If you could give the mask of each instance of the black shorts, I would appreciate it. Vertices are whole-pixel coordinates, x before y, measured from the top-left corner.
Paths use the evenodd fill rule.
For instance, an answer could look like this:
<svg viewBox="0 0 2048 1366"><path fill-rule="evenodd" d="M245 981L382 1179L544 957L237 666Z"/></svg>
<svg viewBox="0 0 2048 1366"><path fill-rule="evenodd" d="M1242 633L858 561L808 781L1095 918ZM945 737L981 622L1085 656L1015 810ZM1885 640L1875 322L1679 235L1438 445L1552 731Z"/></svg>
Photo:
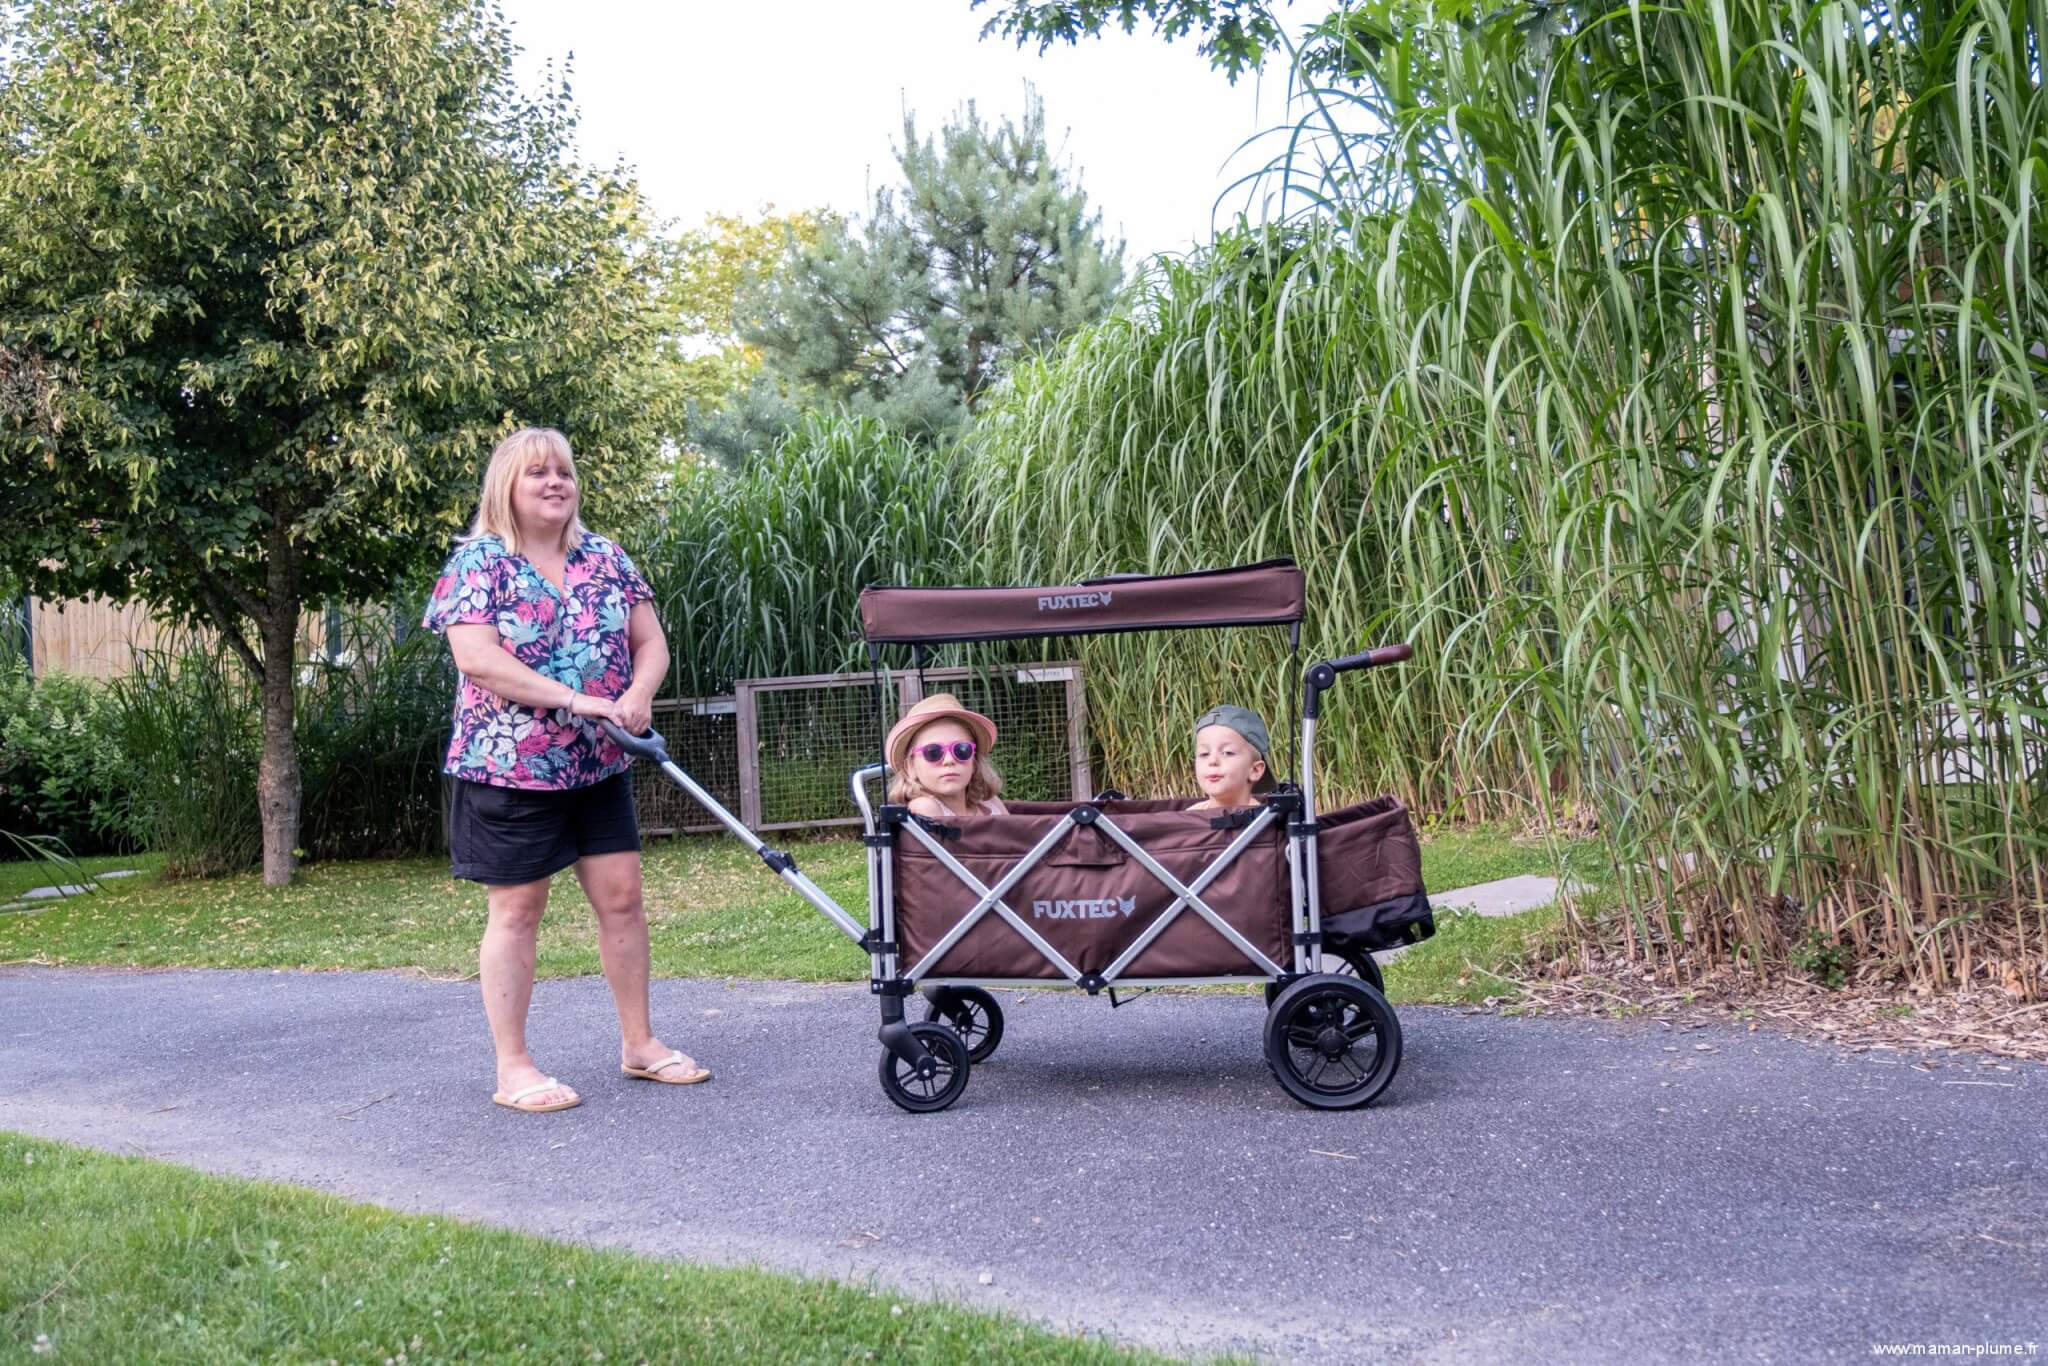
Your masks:
<svg viewBox="0 0 2048 1366"><path fill-rule="evenodd" d="M639 850L641 846L630 770L585 787L559 790L537 790L495 786L461 779L455 779L449 805L448 828L453 877L487 884L517 885L549 877L589 855Z"/></svg>

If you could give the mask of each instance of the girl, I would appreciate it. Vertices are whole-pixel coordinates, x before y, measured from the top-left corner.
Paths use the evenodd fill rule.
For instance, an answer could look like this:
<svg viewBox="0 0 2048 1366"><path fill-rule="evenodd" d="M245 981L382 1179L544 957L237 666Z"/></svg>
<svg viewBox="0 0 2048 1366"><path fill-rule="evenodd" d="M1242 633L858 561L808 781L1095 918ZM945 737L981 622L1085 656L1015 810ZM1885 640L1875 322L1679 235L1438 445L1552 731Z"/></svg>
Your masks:
<svg viewBox="0 0 2048 1366"><path fill-rule="evenodd" d="M892 776L888 799L930 819L952 823L973 816L1008 813L998 796L1003 782L988 756L996 737L996 727L989 718L965 708L953 694L939 693L923 699L907 711L889 733L885 747Z"/></svg>
<svg viewBox="0 0 2048 1366"><path fill-rule="evenodd" d="M1270 743L1266 726L1258 714L1245 707L1221 704L1206 711L1195 724L1196 776L1204 797L1188 810L1227 810L1256 806L1258 794L1273 790L1276 784L1269 770L1268 757Z"/></svg>

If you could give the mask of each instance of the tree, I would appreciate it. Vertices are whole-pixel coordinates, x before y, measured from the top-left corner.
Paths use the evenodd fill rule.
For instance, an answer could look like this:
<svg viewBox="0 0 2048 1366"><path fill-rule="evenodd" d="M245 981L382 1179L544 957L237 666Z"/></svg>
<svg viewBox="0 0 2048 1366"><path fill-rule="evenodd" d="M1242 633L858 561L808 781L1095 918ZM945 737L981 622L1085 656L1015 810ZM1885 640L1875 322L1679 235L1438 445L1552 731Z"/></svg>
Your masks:
<svg viewBox="0 0 2048 1366"><path fill-rule="evenodd" d="M1013 38L1019 47L1036 40L1041 55L1056 42L1077 43L1081 37L1097 37L1112 20L1126 34L1134 31L1140 14L1152 21L1154 34L1170 42L1194 33L1198 35L1198 51L1233 82L1246 70L1260 68L1266 55L1282 40L1278 24L1264 0L1057 0L972 0L973 9L996 3L1000 8L984 25L981 35Z"/></svg>
<svg viewBox="0 0 2048 1366"><path fill-rule="evenodd" d="M816 242L827 215L813 210L777 214L770 205L755 219L726 214L708 214L701 227L679 234L671 245L664 287L676 331L669 348L679 396L686 405L693 446L726 454L746 440L727 440L723 434L751 430L755 423L749 403L764 364L761 350L743 340L736 311L740 297L752 281L773 274L789 250Z"/></svg>
<svg viewBox="0 0 2048 1366"><path fill-rule="evenodd" d="M838 402L924 440L941 440L958 429L1013 354L1054 340L1104 315L1122 279L1122 243L1105 244L1085 194L1055 161L1046 141L1043 103L1032 96L1020 122L985 123L971 103L934 138L919 138L914 116L906 115L897 154L904 184L879 191L865 222L826 221L813 242L792 244L779 270L755 277L740 310L742 337L762 350L766 375L785 399L798 403Z"/></svg>
<svg viewBox="0 0 2048 1366"><path fill-rule="evenodd" d="M523 421L561 425L578 445L597 502L675 417L656 357L663 326L641 206L630 181L578 168L566 152L574 114L562 85L523 97L510 82L511 39L483 0L271 0L258 6L186 0L17 0L0 6L0 42L13 58L0 77L0 341L14 375L36 375L42 410L0 419L0 564L38 593L146 600L162 615L216 630L261 684L263 745L258 781L266 883L292 876L301 787L293 733L295 639L305 603L375 598L446 549L495 435Z"/></svg>

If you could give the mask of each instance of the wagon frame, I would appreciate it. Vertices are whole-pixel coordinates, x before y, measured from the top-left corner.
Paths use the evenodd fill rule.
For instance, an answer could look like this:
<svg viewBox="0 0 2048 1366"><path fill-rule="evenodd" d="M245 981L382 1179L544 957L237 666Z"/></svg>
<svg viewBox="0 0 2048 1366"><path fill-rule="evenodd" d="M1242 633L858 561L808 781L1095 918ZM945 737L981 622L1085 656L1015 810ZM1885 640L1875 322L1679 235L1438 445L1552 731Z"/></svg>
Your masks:
<svg viewBox="0 0 2048 1366"><path fill-rule="evenodd" d="M870 989L880 1002L880 1080L891 1101L913 1112L944 1110L958 1099L974 1066L990 1058L1003 1037L1004 1016L990 989L1051 986L1115 998L1116 989L1232 983L1267 986L1266 1061L1288 1094L1314 1108L1347 1109L1369 1104L1391 1083L1401 1058L1401 1033L1370 954L1386 937L1348 936L1336 953L1326 947L1313 758L1322 700L1342 674L1408 659L1410 647L1397 644L1311 665L1303 675L1296 779L1279 785L1248 812L1166 824L1212 827L1220 849L1179 873L1126 826L1159 827L1177 804L1130 801L1111 791L1080 802L1034 803L1028 815L979 817L974 826L1033 838L996 876L985 877L963 862L961 831L869 795L870 785L889 776L886 762L863 766L849 775L849 794L860 815L870 905L864 926L805 875L789 853L768 845L674 762L658 732L634 737L605 722L614 741L654 763L871 958ZM862 630L875 671L878 710L887 686L883 647L908 645L920 667L932 646L952 643L1134 631L1284 626L1298 652L1303 606L1303 575L1290 560L1192 574L1113 577L1053 588L868 588L861 595ZM1083 955L1032 925L1009 900L1082 830L1148 878L1170 899L1096 968L1074 962ZM1244 917L1204 896L1257 848L1270 859L1276 826L1285 869L1287 940L1256 943ZM915 905L934 935L915 949L906 942L899 860L925 857L953 878L966 905L953 917ZM1173 974L1141 969L1171 929L1183 923L1204 925L1242 960L1242 970ZM1024 975L941 970L990 922L1005 926L1032 955ZM1400 935L1420 938L1432 929L1418 871L1412 895L1390 903ZM1097 901L1056 902L1056 917L1134 919L1135 896L1106 912ZM927 998L926 1020L910 1021L906 1003L917 994ZM1022 961L1016 945L1005 939L1007 961ZM1325 971L1331 957L1346 971Z"/></svg>

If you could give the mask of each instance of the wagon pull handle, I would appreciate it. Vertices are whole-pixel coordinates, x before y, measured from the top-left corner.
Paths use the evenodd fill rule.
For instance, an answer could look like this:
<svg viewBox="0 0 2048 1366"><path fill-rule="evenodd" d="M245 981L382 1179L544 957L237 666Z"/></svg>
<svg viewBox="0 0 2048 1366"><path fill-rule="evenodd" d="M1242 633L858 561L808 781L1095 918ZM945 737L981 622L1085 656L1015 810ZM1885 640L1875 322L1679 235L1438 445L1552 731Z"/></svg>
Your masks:
<svg viewBox="0 0 2048 1366"><path fill-rule="evenodd" d="M605 733L617 744L631 754L658 763L666 762L669 758L663 736L651 727L644 736L633 736L611 721L600 719L599 724Z"/></svg>
<svg viewBox="0 0 2048 1366"><path fill-rule="evenodd" d="M1412 645L1402 643L1378 647L1356 654L1314 664L1305 672L1304 717L1311 720L1318 718L1321 693L1334 686L1339 675L1356 670L1403 662L1413 657L1414 651Z"/></svg>
<svg viewBox="0 0 2048 1366"><path fill-rule="evenodd" d="M1369 668L1405 661L1413 657L1414 651L1411 645L1403 643L1383 646L1327 662L1334 673L1339 674L1362 668Z"/></svg>

